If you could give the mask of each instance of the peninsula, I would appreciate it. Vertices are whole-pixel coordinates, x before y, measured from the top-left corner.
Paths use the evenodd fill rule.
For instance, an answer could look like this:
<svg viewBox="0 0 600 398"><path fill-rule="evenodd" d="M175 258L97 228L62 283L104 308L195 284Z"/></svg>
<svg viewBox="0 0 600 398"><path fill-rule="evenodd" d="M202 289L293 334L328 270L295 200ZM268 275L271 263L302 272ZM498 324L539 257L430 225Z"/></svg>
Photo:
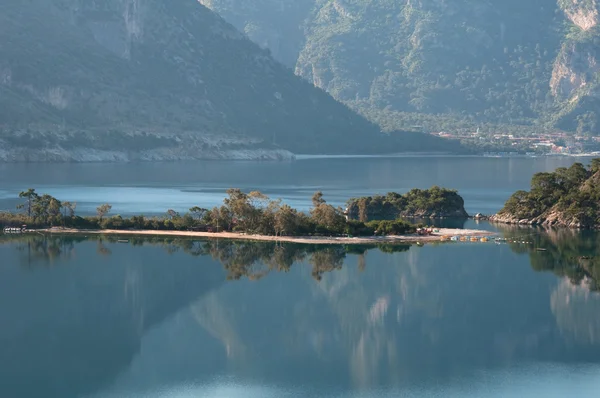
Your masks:
<svg viewBox="0 0 600 398"><path fill-rule="evenodd" d="M486 231L454 229L435 229L411 223L402 218L383 219L360 213L360 220L353 220L340 208L327 203L320 191L312 196L312 208L307 213L296 210L278 200L272 200L257 190L246 194L239 189L229 189L221 207L215 207L211 210L195 206L183 215L170 208L163 216L157 217L108 215L112 210L110 203L98 206L96 215L83 217L76 215L76 203L61 201L47 194L40 195L33 188L20 193L23 203L18 206L20 213L0 213L0 226L12 228L21 228L26 231L71 234L155 235L290 242L318 244L360 244L446 241L452 236L487 236L492 234ZM434 187L428 190L413 190L408 195L388 194L388 197L401 198L406 207L402 213L402 217L421 217L425 214L436 214L437 208L451 208L460 203L457 213L466 214L461 197L454 191ZM440 196L444 191L451 194ZM357 199L362 203L367 199ZM406 209L414 209L413 214Z"/></svg>
<svg viewBox="0 0 600 398"><path fill-rule="evenodd" d="M501 211L489 219L493 222L511 224L534 225L588 229L595 229L600 228L600 157L592 160L590 166L586 167L580 163L576 163L569 168L559 168L549 173L538 173L533 176L530 191L518 191L511 196Z"/></svg>
<svg viewBox="0 0 600 398"><path fill-rule="evenodd" d="M347 235L343 236L278 236L251 234L232 232L209 232L177 230L127 230L105 229L88 230L56 227L36 230L38 232L71 235L75 234L80 235L148 236L163 236L237 240L286 242L304 244L321 244L325 245L338 244L366 245L381 244L393 244L434 242L447 241L451 236L464 237L488 237L496 234L489 231L469 229L458 229L440 228L427 235L419 235L415 233L399 235L369 236L352 237Z"/></svg>

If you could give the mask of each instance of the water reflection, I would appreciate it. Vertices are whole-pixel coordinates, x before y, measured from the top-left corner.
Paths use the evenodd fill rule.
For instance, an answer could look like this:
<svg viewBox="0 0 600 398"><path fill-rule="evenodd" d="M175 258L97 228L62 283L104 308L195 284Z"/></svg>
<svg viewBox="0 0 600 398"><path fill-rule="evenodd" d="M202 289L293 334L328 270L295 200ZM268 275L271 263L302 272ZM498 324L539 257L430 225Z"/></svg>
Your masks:
<svg viewBox="0 0 600 398"><path fill-rule="evenodd" d="M5 236L4 243L13 241L16 250L22 253L19 263L30 268L36 265L50 266L58 261L66 261L74 255L76 242L95 242L97 255L106 256L113 255L109 245L121 242L127 243L134 247L147 245L161 247L169 254L180 252L193 256L208 256L222 264L229 280L237 280L243 277L252 280L259 280L271 272L288 272L294 264L308 261L312 266L312 275L314 279L321 280L324 273L341 269L347 254L359 255L359 269L364 270L366 266L365 255L369 250L378 250L385 253L396 253L410 250L411 245L309 245L288 243L223 240L210 240L200 241L187 238L170 238L127 237L125 240L115 236L97 236L85 237L81 236L39 235L24 235L20 236Z"/></svg>
<svg viewBox="0 0 600 398"><path fill-rule="evenodd" d="M506 227L501 227L501 232L510 242L511 249L518 253L525 253L529 255L532 268L537 271L551 272L558 276L567 278L571 284L583 287L588 290L596 291L600 290L599 278L600 274L600 234L593 231L582 231L563 229L540 229L525 227Z"/></svg>
<svg viewBox="0 0 600 398"><path fill-rule="evenodd" d="M564 229L537 229L518 227L503 227L502 231L509 240L528 243L511 243L511 249L516 252L528 254L532 269L541 272L551 272L561 279L551 294L551 308L561 332L580 342L596 344L600 341L600 296L598 292L600 288L600 234L594 231L580 231Z"/></svg>
<svg viewBox="0 0 600 398"><path fill-rule="evenodd" d="M245 385L248 391L278 391L284 396L344 396L361 391L374 396L423 391L439 395L449 391L463 391L462 396L481 396L496 375L517 371L536 362L552 362L578 373L576 364L597 363L600 352L599 295L594 292L596 270L594 263L597 235L536 234L534 245L452 244L418 247L313 246L275 243L127 237L128 243L119 243L118 238L92 237L21 236L0 238L0 255L5 260L0 268L0 384L3 396L54 396L58 397L157 396L175 386L194 386L193 391ZM530 230L503 230L506 236L526 236ZM463 387L480 385L484 390L468 392Z"/></svg>
<svg viewBox="0 0 600 398"><path fill-rule="evenodd" d="M59 237L25 236L19 237L0 238L0 325L0 396L23 397L75 397L96 391L114 380L121 371L125 370L139 351L141 339L147 331L210 290L218 287L224 279L219 267L207 266L179 257L171 263L168 255L161 248L133 250L128 246L122 247L103 240L93 241L78 237L63 238Z"/></svg>

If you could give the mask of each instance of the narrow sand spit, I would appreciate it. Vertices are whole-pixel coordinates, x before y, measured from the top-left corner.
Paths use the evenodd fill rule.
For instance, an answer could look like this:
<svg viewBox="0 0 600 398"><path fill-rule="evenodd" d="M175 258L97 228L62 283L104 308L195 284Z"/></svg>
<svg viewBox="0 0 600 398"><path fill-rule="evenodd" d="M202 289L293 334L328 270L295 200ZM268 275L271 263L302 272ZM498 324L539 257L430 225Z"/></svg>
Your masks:
<svg viewBox="0 0 600 398"><path fill-rule="evenodd" d="M352 237L313 237L309 236L301 237L256 235L226 232L216 233L184 231L140 230L89 230L77 229L49 228L36 231L41 232L60 234L83 234L106 235L131 235L187 237L191 237L217 239L228 239L245 240L286 242L308 244L355 244L402 243L433 242L444 241L443 237L458 236L468 236L487 237L497 235L491 231L460 229L440 229L432 235L427 236L409 235L394 236Z"/></svg>

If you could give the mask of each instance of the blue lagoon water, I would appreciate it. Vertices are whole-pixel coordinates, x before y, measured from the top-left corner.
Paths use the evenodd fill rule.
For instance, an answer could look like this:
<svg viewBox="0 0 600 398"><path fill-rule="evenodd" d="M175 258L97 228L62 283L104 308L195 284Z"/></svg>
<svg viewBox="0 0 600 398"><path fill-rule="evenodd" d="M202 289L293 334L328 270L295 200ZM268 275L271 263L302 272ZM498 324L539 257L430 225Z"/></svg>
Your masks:
<svg viewBox="0 0 600 398"><path fill-rule="evenodd" d="M115 397L309 397L321 398L430 397L596 397L600 388L600 299L597 278L600 274L600 235L567 231L535 232L521 229L499 228L506 237L527 235L534 245L469 243L387 247L313 246L258 242L129 237L127 244L108 237L0 236L0 397L110 398ZM347 197L437 184L461 190L469 212L494 213L513 190L526 188L533 172L570 164L571 159L377 158L373 159L323 159L280 164L213 162L115 165L1 165L2 206L12 207L11 195L27 187L81 203L80 209L93 209L98 203L110 202L118 212L153 212L221 202L225 187L254 188L307 208L311 193L319 188L333 201L343 202Z"/></svg>
<svg viewBox="0 0 600 398"><path fill-rule="evenodd" d="M12 210L17 203L18 192L30 188L36 188L38 192L48 193L60 199L77 202L80 213L93 213L98 204L112 203L114 213L125 215L134 213L161 214L170 209L185 211L193 206L211 207L222 204L226 189L234 187L249 190L260 190L274 198L281 198L290 205L302 209L309 209L311 195L318 190L323 191L327 200L336 205L342 205L351 197L386 193L390 191L405 192L413 188L428 188L434 185L456 189L465 199L468 212L489 214L499 210L506 199L516 190L528 188L531 176L536 172L553 170L558 167L567 166L578 160L584 162L588 160L562 157L519 158L434 157L398 157L390 158L310 158L293 162L226 162L222 161L113 164L0 164L0 210Z"/></svg>

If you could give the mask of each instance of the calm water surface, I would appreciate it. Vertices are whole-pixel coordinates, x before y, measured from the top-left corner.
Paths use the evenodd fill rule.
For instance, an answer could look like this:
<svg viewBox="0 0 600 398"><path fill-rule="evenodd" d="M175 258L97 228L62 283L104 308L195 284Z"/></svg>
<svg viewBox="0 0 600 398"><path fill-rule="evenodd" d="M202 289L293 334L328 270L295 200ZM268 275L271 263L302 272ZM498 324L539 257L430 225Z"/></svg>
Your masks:
<svg viewBox="0 0 600 398"><path fill-rule="evenodd" d="M146 240L129 237L127 243L89 237L0 236L0 397L112 398L117 397L306 397L325 398L368 397L596 397L600 387L600 302L597 279L600 274L600 235L567 231L548 233L527 229L501 229L504 235L533 243L504 245L474 243L374 248L234 243L224 241ZM285 163L205 162L152 164L0 165L0 209L14 209L16 193L28 187L79 203L78 211L91 212L101 202L113 203L114 213L160 213L169 208L184 210L193 205L211 206L220 203L227 187L256 188L306 210L314 190L323 190L331 202L341 205L348 197L436 185L460 189L469 212L495 213L514 190L527 188L532 173L572 164L576 159L560 158L510 159L448 158L316 159Z"/></svg>
<svg viewBox="0 0 600 398"><path fill-rule="evenodd" d="M599 236L537 236L534 245L547 247L547 253L536 252L531 245L456 244L396 247L393 254L375 249L246 243L157 240L151 242L132 238L128 244L104 240L46 237L2 238L0 276L0 397L333 397L595 397L600 386L600 298L595 291L596 260L580 263L573 253L597 254Z"/></svg>
<svg viewBox="0 0 600 398"><path fill-rule="evenodd" d="M351 197L386 193L390 191L405 192L412 188L427 188L437 185L458 190L465 199L467 212L490 214L499 210L507 198L516 190L528 188L533 173L570 165L578 159L562 157L517 158L431 157L401 157L397 158L340 158L308 159L291 162L192 162L113 164L0 164L0 210L15 209L19 192L30 187L64 200L77 202L79 213L93 213L100 203L113 204L113 213L126 215L134 213L155 214L171 209L185 211L193 206L210 207L221 204L227 188L235 187L250 190L259 189L274 198L281 198L294 207L305 210L309 208L311 195L318 190L322 190L327 200L336 205L342 205ZM587 163L588 159L578 160Z"/></svg>

